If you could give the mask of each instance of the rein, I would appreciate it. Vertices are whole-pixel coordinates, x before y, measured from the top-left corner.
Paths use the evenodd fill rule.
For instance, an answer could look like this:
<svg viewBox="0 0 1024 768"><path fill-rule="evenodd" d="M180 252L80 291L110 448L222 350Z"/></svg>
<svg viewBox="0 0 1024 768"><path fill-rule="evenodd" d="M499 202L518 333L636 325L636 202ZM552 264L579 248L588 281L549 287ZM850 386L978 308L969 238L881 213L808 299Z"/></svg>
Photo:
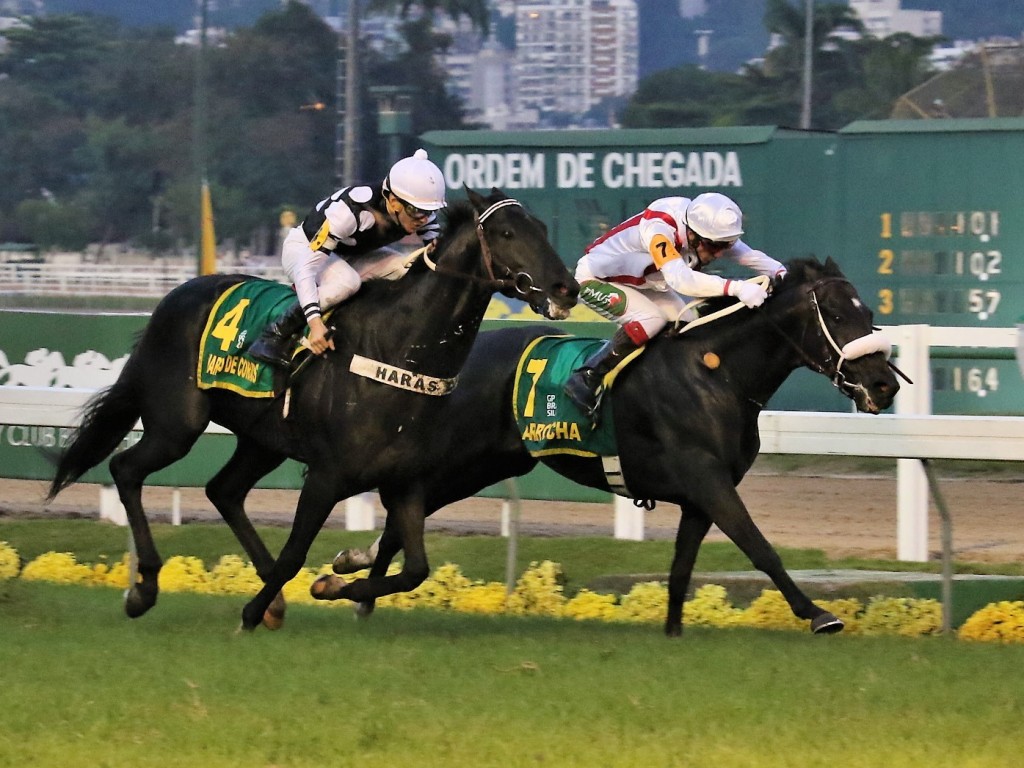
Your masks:
<svg viewBox="0 0 1024 768"><path fill-rule="evenodd" d="M680 319L692 308L705 303L707 299L701 298L687 303L679 312L675 321L676 327L673 333L678 336L692 329L719 319L735 312L747 308L741 302L737 302L707 315L699 317L679 327ZM765 275L759 275L747 281L759 284L767 288L770 283L770 278Z"/></svg>
<svg viewBox="0 0 1024 768"><path fill-rule="evenodd" d="M412 254L407 262L410 266L421 255L427 267L436 273L459 278L486 286L495 291L515 290L519 294L525 296L532 292L538 292L542 290L536 287L532 276L525 272L520 272L511 277L497 278L495 274L493 257L485 235L483 224L496 211L509 206L523 207L518 200L507 198L494 203L475 217L477 238L480 245L482 261L488 277L481 277L470 273L448 268L430 258L431 248L427 247ZM512 276L512 271L506 267L506 272Z"/></svg>
<svg viewBox="0 0 1024 768"><path fill-rule="evenodd" d="M839 357L831 374L826 365L832 361L831 354L824 363L817 362L795 341L788 335L770 315L765 315L767 320L781 337L792 347L808 367L829 379L833 385L844 392L851 389L842 371L843 363L876 352L883 352L891 369L908 383L914 383L888 359L891 353L891 342L878 330L857 338L840 347L826 325L815 290L824 283L836 281L849 282L842 278L828 277L815 282L808 290L816 315L819 333ZM687 303L679 313L673 335L678 336L692 329L711 322L745 308L743 304L739 302L689 322L679 328L680 318L691 308L704 302L704 298ZM759 276L749 280L767 287L771 280L765 276Z"/></svg>

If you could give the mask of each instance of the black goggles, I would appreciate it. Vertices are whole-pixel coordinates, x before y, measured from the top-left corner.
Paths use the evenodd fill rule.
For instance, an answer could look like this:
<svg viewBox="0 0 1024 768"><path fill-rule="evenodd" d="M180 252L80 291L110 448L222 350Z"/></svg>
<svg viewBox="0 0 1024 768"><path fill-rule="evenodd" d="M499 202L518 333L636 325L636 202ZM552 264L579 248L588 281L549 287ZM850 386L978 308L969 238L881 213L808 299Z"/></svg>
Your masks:
<svg viewBox="0 0 1024 768"><path fill-rule="evenodd" d="M732 247L736 242L736 240L718 241L714 241L697 235L697 243L705 248L709 252L713 254L717 254Z"/></svg>
<svg viewBox="0 0 1024 768"><path fill-rule="evenodd" d="M432 213L432 211L421 209L404 200L396 195L393 195L396 201L401 204L405 212L409 217L414 219L421 218L428 218Z"/></svg>

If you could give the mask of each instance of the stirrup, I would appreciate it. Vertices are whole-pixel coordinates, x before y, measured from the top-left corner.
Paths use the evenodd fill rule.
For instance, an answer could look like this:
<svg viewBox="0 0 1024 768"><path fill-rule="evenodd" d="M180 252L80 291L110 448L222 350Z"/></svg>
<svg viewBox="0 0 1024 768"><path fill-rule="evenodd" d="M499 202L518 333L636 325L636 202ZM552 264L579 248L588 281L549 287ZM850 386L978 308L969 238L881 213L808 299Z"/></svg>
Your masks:
<svg viewBox="0 0 1024 768"><path fill-rule="evenodd" d="M288 370L291 366L291 360L286 351L292 339L275 337L268 340L259 337L247 351L249 356L258 361L282 370Z"/></svg>
<svg viewBox="0 0 1024 768"><path fill-rule="evenodd" d="M581 369L572 374L562 389L565 395L582 413L596 423L604 388L601 381L597 381L597 387L592 389L587 382L587 373L594 373L593 369ZM582 402L582 397L577 393L572 385L577 377L582 380L578 386L586 392L587 402Z"/></svg>

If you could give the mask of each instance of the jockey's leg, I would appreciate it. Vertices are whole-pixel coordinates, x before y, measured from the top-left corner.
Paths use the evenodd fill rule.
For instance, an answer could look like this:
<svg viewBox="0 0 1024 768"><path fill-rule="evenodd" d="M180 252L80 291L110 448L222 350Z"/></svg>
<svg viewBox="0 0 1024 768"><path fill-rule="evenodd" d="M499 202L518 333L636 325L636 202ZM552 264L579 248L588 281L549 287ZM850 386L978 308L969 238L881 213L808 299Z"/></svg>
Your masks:
<svg viewBox="0 0 1024 768"><path fill-rule="evenodd" d="M610 341L606 342L596 353L586 360L583 366L575 370L564 386L564 394L589 417L594 418L599 404L599 395L605 376L609 373L627 356L641 346L646 340L638 343L632 339L626 326L617 330Z"/></svg>
<svg viewBox="0 0 1024 768"><path fill-rule="evenodd" d="M297 301L286 309L282 315L268 325L248 350L248 354L256 360L286 369L290 366L293 340L305 327L307 322L301 304Z"/></svg>
<svg viewBox="0 0 1024 768"><path fill-rule="evenodd" d="M266 328L261 335L248 351L251 356L258 360L287 369L291 363L292 344L295 338L308 324L299 301L288 308L283 316ZM326 258L316 278L317 282L318 302L323 312L347 299L358 291L362 281L355 269L339 257L332 254Z"/></svg>
<svg viewBox="0 0 1024 768"><path fill-rule="evenodd" d="M565 385L564 392L580 409L593 418L599 405L600 391L605 375L616 367L623 358L642 346L665 327L672 308L661 305L679 301L674 292L641 290L632 286L595 280L584 280L580 294L581 301L600 315L617 323L620 327L609 343L574 372Z"/></svg>

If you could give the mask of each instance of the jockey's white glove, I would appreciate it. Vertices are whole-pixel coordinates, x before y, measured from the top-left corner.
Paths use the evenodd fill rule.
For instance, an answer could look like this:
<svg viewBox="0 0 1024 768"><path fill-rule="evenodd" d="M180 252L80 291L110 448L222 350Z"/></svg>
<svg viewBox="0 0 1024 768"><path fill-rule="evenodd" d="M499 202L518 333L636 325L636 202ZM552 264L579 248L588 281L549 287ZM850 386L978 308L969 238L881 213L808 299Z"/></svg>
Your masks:
<svg viewBox="0 0 1024 768"><path fill-rule="evenodd" d="M731 281L728 290L731 296L735 297L749 308L755 308L761 306L767 298L767 290L761 285L755 282L737 281Z"/></svg>

